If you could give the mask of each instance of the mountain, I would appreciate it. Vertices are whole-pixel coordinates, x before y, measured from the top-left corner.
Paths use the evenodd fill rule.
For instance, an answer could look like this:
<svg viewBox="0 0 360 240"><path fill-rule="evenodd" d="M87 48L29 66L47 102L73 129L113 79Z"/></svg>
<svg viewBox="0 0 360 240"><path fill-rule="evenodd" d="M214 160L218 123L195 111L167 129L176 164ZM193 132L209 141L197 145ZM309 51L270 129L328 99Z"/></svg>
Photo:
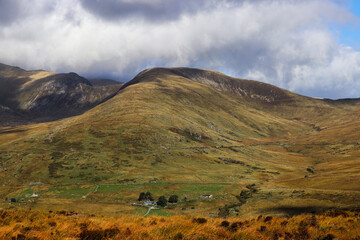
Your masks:
<svg viewBox="0 0 360 240"><path fill-rule="evenodd" d="M24 124L34 122L49 121L79 114L87 110L104 101L115 94L121 85L101 86L93 86L91 82L75 73L59 74L42 70L28 71L16 67L0 64L0 105L7 111L0 110L0 125L13 125Z"/></svg>
<svg viewBox="0 0 360 240"><path fill-rule="evenodd" d="M141 189L165 194L176 193L196 200L200 193L211 193L219 195L213 205L198 205L203 209L219 209L225 205L238 206L234 202L241 189L254 184L261 189L245 208L238 208L237 211L257 213L263 211L274 211L281 206L285 209L295 209L341 206L354 207L359 193L360 167L358 163L360 131L358 124L360 113L360 99L333 100L310 98L261 82L230 77L215 71L185 68L153 68L142 71L130 81L121 86L119 91L101 103L79 115L55 121L16 127L0 129L0 154L1 158L0 181L4 186L0 191L5 196L11 196L13 191L9 186L19 186L24 192L29 183L38 182L49 185L37 189L50 199L56 194L72 190L68 187L59 190L58 184L82 186L73 188L82 193L91 186L97 186L87 194L97 201L132 201ZM51 75L37 80L29 86L39 89L42 96L53 96L49 102L43 106L39 98L28 98L36 101L23 101L30 104L21 105L38 112L45 111L46 106L56 107L59 102L68 109L72 106L83 106L80 99L70 93L68 89L86 95L88 89L94 88L85 79L72 73L63 75ZM73 101L57 100L55 92L59 92ZM63 88L56 86L46 87L49 82L59 83ZM155 181L160 185L147 185ZM200 187L193 188L193 183ZM3 111L11 111L5 107Z"/></svg>
<svg viewBox="0 0 360 240"><path fill-rule="evenodd" d="M90 78L92 79L88 79L93 86L100 86L117 85L122 85L124 84L115 80L103 78Z"/></svg>

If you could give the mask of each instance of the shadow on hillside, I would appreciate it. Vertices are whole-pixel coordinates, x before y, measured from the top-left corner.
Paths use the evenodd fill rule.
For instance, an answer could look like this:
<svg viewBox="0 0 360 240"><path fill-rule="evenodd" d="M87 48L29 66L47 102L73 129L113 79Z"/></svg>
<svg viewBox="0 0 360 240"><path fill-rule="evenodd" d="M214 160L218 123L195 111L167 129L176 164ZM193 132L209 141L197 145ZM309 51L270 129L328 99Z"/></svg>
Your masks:
<svg viewBox="0 0 360 240"><path fill-rule="evenodd" d="M0 128L0 134L4 134L19 133L25 132L28 130L19 129L15 129L11 128L9 129L5 129L1 130Z"/></svg>
<svg viewBox="0 0 360 240"><path fill-rule="evenodd" d="M332 210L336 210L353 211L360 212L360 206L356 207L346 207L342 208L336 207L329 207L311 206L303 207L285 206L280 206L282 207L266 208L262 209L262 211L267 212L271 212L282 213L291 216L303 214L308 213L317 213Z"/></svg>

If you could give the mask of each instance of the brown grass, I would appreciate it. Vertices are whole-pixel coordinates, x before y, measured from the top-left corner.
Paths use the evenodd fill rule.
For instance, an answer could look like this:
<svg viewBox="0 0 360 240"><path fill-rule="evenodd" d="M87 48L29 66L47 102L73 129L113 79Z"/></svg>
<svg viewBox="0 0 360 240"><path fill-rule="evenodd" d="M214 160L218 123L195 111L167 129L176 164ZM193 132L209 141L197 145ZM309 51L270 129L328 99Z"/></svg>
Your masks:
<svg viewBox="0 0 360 240"><path fill-rule="evenodd" d="M79 195L76 200L70 193L66 196L52 190L60 185L93 186L100 184L145 184L154 179L158 179L159 183L170 183L177 188L183 183L226 183L233 185L213 194L215 198L210 202L200 201L168 210L173 215L188 214L206 217L216 215L220 207L237 203L235 196L248 184L256 183L262 190L259 194L237 209L240 216L252 217L260 213L275 216L281 209L319 207L349 209L358 208L360 172L359 158L360 154L360 128L357 120L360 113L359 103L346 101L336 102L308 98L287 92L293 101L276 104L270 104L237 95L235 90L238 84L228 84L220 88L215 77L216 87L203 79L194 80L180 75L151 71L146 79L122 89L116 96L81 115L52 122L0 129L0 195L2 199L13 197L30 188L35 192L41 192L38 200L24 198L26 208L54 210L64 209L82 211L86 208L94 214L121 214L133 213L130 204L144 190L128 188L110 192L90 192L85 200ZM148 189L168 196L176 191L167 185ZM195 199L206 192L180 191L180 196ZM42 182L41 186L30 186L30 182ZM269 231L269 226L263 225L266 229L258 227L263 232ZM0 201L0 207L13 206ZM182 207L189 209L194 205L195 209L183 211Z"/></svg>
<svg viewBox="0 0 360 240"><path fill-rule="evenodd" d="M360 214L356 212L351 212L336 210L315 214L307 214L284 218L265 216L244 220L237 218L226 219L214 218L197 218L181 216L165 217L153 217L145 218L133 216L122 216L115 218L111 218L92 216L87 216L71 212L62 211L45 213L31 210L0 210L0 239L125 239L265 239L350 239L360 239Z"/></svg>

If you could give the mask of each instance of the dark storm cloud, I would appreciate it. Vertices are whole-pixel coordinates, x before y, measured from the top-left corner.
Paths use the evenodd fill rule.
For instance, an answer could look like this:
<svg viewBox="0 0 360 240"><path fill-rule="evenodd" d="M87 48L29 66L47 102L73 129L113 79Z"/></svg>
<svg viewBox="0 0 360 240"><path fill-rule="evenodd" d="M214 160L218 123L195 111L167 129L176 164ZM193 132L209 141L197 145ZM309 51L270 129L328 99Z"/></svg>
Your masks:
<svg viewBox="0 0 360 240"><path fill-rule="evenodd" d="M21 12L21 7L19 3L19 2L12 0L0 0L0 25L10 24L11 23L17 19L20 16Z"/></svg>
<svg viewBox="0 0 360 240"><path fill-rule="evenodd" d="M57 4L54 2L43 0L32 1L26 0L0 0L0 27L8 26L17 21L24 21L29 17L38 16L45 17L50 14L54 11L54 6Z"/></svg>
<svg viewBox="0 0 360 240"><path fill-rule="evenodd" d="M101 18L110 20L132 18L143 18L154 21L169 20L175 20L184 13L193 13L198 11L201 9L205 9L210 6L214 6L214 1L204 0L165 0L101 0L103 1L95 0L80 0L83 7L87 10Z"/></svg>

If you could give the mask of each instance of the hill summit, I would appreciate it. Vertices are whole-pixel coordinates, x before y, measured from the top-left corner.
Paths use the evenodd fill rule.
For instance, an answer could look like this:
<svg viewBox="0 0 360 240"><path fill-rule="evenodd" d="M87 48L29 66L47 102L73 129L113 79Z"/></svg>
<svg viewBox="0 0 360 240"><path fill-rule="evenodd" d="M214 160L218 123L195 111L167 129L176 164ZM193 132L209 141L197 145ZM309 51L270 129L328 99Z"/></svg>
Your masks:
<svg viewBox="0 0 360 240"><path fill-rule="evenodd" d="M124 85L122 88L144 81L150 81L154 78L158 78L165 75L171 76L177 76L210 86L220 91L228 92L238 96L255 100L258 100L270 103L274 103L291 100L286 91L272 85L252 80L238 79L231 77L215 71L190 68L151 68L153 69L148 69L141 72L133 79Z"/></svg>
<svg viewBox="0 0 360 240"><path fill-rule="evenodd" d="M33 122L56 120L62 118L79 114L91 108L113 96L120 87L120 84L104 86L93 86L90 81L74 73L59 74L52 72L40 70L28 71L16 67L0 64L0 125L10 125L25 124Z"/></svg>

